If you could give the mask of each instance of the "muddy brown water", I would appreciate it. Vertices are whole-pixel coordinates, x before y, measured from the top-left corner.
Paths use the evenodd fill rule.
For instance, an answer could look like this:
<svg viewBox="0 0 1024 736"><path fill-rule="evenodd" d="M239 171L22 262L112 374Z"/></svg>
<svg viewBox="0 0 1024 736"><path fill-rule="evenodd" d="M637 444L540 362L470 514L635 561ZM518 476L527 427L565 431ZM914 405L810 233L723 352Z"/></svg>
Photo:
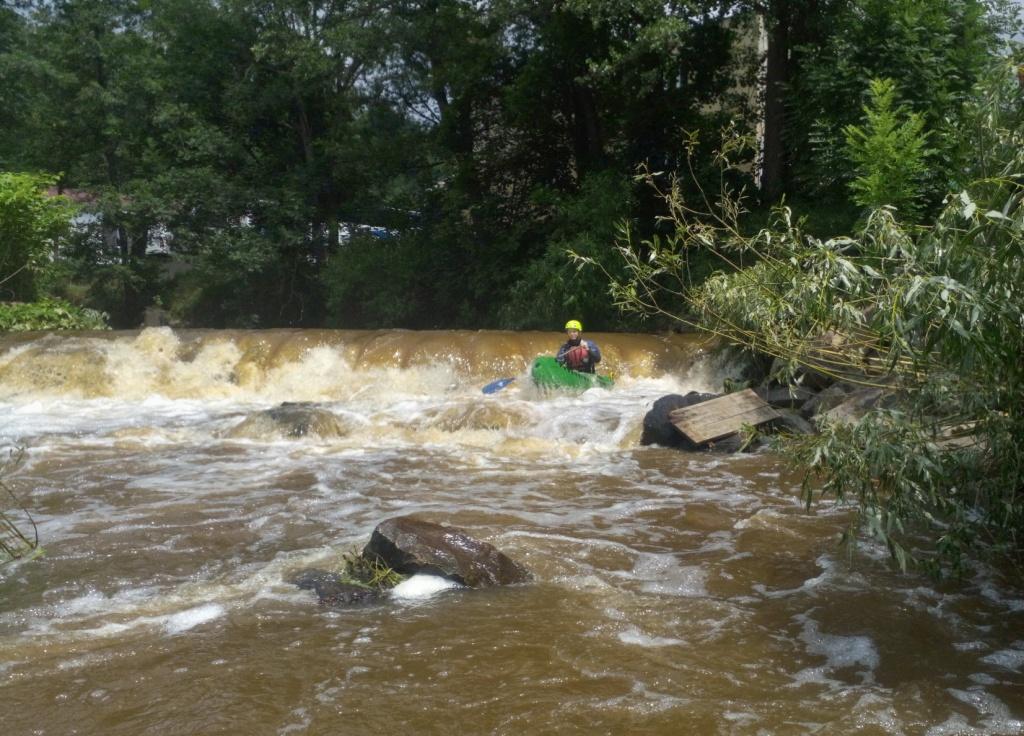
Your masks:
<svg viewBox="0 0 1024 736"><path fill-rule="evenodd" d="M799 480L771 453L729 457L638 447L641 420L653 400L666 393L718 389L729 371L701 341L689 336L595 335L617 387L571 396L537 392L524 374L532 357L558 348L557 333L254 331L175 332L164 328L127 333L0 337L0 446L26 448L24 462L7 479L38 523L45 556L0 567L0 720L3 736L30 734L681 734L1016 734L1024 732L1024 596L979 565L968 580L940 585L922 575L893 573L882 549L869 543L850 558L836 545L850 511L827 502L807 513L799 499ZM285 580L303 567L336 565L342 553L361 547L379 521L401 513L459 526L502 549L536 573L534 584L480 591L413 586L381 606L329 610ZM338 418L323 433L289 438L251 419L283 401L312 401ZM503 375L518 379L502 392L484 397L481 386Z"/></svg>

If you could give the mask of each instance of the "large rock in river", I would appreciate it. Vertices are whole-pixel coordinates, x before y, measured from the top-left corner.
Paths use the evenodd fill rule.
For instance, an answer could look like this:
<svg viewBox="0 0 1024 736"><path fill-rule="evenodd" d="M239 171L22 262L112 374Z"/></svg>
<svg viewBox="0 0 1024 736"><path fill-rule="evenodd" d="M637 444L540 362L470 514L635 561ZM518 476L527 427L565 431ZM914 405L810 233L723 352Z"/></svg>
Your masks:
<svg viewBox="0 0 1024 736"><path fill-rule="evenodd" d="M532 579L530 572L488 543L475 539L460 529L404 516L386 520L377 526L362 553L366 559L379 560L397 572L404 574L422 573L442 576L469 587L476 588L526 582Z"/></svg>
<svg viewBox="0 0 1024 736"><path fill-rule="evenodd" d="M696 443L680 432L672 422L670 415L674 410L699 404L718 397L719 395L692 391L684 395L670 394L657 399L645 416L643 422L643 432L640 441L641 445L657 445L689 451L704 451L729 454L744 451L754 451L765 444L760 434L749 440L736 433L711 441Z"/></svg>
<svg viewBox="0 0 1024 736"><path fill-rule="evenodd" d="M685 395L670 394L657 399L645 416L643 422L643 432L640 441L641 445L650 445L654 444L666 447L690 450L700 449L700 447L685 437L671 422L669 416L673 410L694 405L715 398L716 394L711 394L692 391Z"/></svg>

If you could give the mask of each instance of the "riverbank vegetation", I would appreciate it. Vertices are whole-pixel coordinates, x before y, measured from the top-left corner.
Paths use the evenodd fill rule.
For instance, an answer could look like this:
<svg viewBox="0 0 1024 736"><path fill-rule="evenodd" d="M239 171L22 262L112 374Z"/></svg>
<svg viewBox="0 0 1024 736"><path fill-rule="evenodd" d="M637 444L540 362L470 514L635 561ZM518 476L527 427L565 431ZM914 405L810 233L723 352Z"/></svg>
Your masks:
<svg viewBox="0 0 1024 736"><path fill-rule="evenodd" d="M751 236L743 232L743 194L724 186L712 196L690 197L675 180L664 191L670 235L640 242L627 236L618 245L630 277L611 280L616 301L629 310L676 319L774 359L775 378L787 384L816 376L878 389L874 406L860 420L825 423L820 434L788 444L797 466L808 470L807 503L818 494L858 501L860 526L884 542L902 567L916 560L936 571L980 554L1011 561L1019 573L1024 551L1024 379L1020 357L1024 350L1024 88L1016 65L1008 59L996 62L958 109L957 138L972 137L974 155L963 155L957 173L966 184L930 207L924 166L930 134L917 112L893 105L891 82L876 81L861 124L845 128L849 159L857 163L849 187L855 202L867 207L850 234L823 239L807 233L791 208L778 207L770 224ZM688 270L693 253L710 249L727 264L746 263L695 283ZM730 145L720 150L720 164L728 170Z"/></svg>
<svg viewBox="0 0 1024 736"><path fill-rule="evenodd" d="M157 299L177 325L218 327L314 326L440 328L548 328L575 313L592 329L665 327L613 309L595 272L573 268L565 251L585 252L614 272L619 267L612 244L618 222L627 221L640 238L658 234L659 200L632 178L639 165L671 176L693 163L697 182L710 185L718 131L730 123L752 145L731 177L753 194L751 223L780 201L809 203L807 223L822 238L848 229L860 213L847 188L859 164L846 156L845 129L859 122L871 79L891 79L893 99L912 110L927 133L918 208L930 216L959 175L967 145L957 112L1010 23L988 0L682 0L671 3L599 1L469 3L458 0L321 3L298 0L45 1L26 0L0 8L0 171L45 172L52 190L66 193L78 207L74 229L57 247L54 276L38 292L107 314L114 327L136 327ZM697 272L707 275L722 265L709 254ZM26 301L5 284L0 299ZM698 136L688 160L685 130Z"/></svg>
<svg viewBox="0 0 1024 736"><path fill-rule="evenodd" d="M11 451L7 459L0 464L0 565L22 558L29 558L42 552L39 542L38 529L34 520L21 503L14 491L5 480L21 463L25 452L21 447Z"/></svg>

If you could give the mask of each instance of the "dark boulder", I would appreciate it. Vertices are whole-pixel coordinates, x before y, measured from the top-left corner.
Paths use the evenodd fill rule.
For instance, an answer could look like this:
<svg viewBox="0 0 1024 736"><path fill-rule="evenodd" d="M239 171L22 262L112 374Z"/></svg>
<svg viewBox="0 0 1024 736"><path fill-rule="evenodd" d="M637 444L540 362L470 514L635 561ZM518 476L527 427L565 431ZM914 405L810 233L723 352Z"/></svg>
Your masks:
<svg viewBox="0 0 1024 736"><path fill-rule="evenodd" d="M334 607L345 607L370 604L378 601L382 595L381 591L356 585L339 580L326 580L321 582L314 588L321 604Z"/></svg>
<svg viewBox="0 0 1024 736"><path fill-rule="evenodd" d="M349 427L333 413L308 402L284 402L277 407L252 414L230 430L226 435L232 438L267 440L282 438L300 438L309 436L324 439L332 439L346 436L349 432Z"/></svg>
<svg viewBox="0 0 1024 736"><path fill-rule="evenodd" d="M707 449L695 444L687 438L671 423L669 415L673 410L694 405L717 397L716 394L704 393L692 391L685 395L673 394L664 396L656 400L645 416L643 422L643 431L640 441L640 445L658 445L666 447L690 450Z"/></svg>
<svg viewBox="0 0 1024 736"><path fill-rule="evenodd" d="M405 516L388 519L377 526L362 553L367 560L378 560L400 574L424 573L441 576L472 588L528 582L533 576L524 568L491 545L470 536L462 530Z"/></svg>
<svg viewBox="0 0 1024 736"><path fill-rule="evenodd" d="M841 404L854 388L848 384L842 383L836 383L811 397L801 406L800 413L804 418L809 419L825 412Z"/></svg>
<svg viewBox="0 0 1024 736"><path fill-rule="evenodd" d="M857 421L870 411L876 408L890 408L896 403L896 397L891 390L874 387L858 388L847 394L841 402L822 414L827 421L842 424L849 424Z"/></svg>
<svg viewBox="0 0 1024 736"><path fill-rule="evenodd" d="M301 589L315 591L321 604L334 607L345 607L368 604L378 601L383 593L379 591L354 584L345 580L340 574L318 569L306 569L293 576L290 581Z"/></svg>
<svg viewBox="0 0 1024 736"><path fill-rule="evenodd" d="M789 386L780 386L762 387L755 389L755 393L766 402L776 408L789 409L799 408L818 393L801 386L791 385Z"/></svg>
<svg viewBox="0 0 1024 736"><path fill-rule="evenodd" d="M304 590L314 590L317 583L325 579L339 578L337 574L325 570L313 568L309 568L298 572L289 577L287 581Z"/></svg>
<svg viewBox="0 0 1024 736"><path fill-rule="evenodd" d="M807 435L816 434L817 431L814 425L795 412L787 410L781 410L778 418L772 421L772 427L774 431L782 434L797 435Z"/></svg>

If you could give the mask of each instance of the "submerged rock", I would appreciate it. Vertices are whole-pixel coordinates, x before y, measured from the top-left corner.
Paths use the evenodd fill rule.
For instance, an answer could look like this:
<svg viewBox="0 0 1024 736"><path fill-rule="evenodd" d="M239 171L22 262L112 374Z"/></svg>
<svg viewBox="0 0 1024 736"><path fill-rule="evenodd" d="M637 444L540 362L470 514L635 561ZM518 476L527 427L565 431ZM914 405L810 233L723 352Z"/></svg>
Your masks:
<svg viewBox="0 0 1024 736"><path fill-rule="evenodd" d="M465 586L476 588L527 582L533 578L530 572L490 544L476 539L460 529L404 516L386 520L376 527L362 554L366 559L379 561L397 572L404 574L422 573L444 577Z"/></svg>
<svg viewBox="0 0 1024 736"><path fill-rule="evenodd" d="M779 418L772 422L772 427L775 432L780 433L794 435L808 435L815 434L817 430L811 423L795 412L787 410L781 410Z"/></svg>
<svg viewBox="0 0 1024 736"><path fill-rule="evenodd" d="M842 403L854 388L848 384L836 383L809 398L800 408L801 415L806 419L810 419L835 407Z"/></svg>
<svg viewBox="0 0 1024 736"><path fill-rule="evenodd" d="M275 408L252 414L226 433L230 438L260 439L295 438L310 436L326 439L344 437L349 433L349 428L334 414L311 403L305 402L286 402Z"/></svg>
<svg viewBox="0 0 1024 736"><path fill-rule="evenodd" d="M442 408L431 421L431 425L447 432L456 432L462 430L504 430L525 425L529 420L529 416L517 409L506 405L489 403L477 403L467 406L451 406Z"/></svg>
<svg viewBox="0 0 1024 736"><path fill-rule="evenodd" d="M336 607L345 607L373 603L380 599L383 594L379 591L354 584L345 580L342 576L336 573L319 569L311 568L300 572L293 576L290 581L301 589L316 591L320 604Z"/></svg>

